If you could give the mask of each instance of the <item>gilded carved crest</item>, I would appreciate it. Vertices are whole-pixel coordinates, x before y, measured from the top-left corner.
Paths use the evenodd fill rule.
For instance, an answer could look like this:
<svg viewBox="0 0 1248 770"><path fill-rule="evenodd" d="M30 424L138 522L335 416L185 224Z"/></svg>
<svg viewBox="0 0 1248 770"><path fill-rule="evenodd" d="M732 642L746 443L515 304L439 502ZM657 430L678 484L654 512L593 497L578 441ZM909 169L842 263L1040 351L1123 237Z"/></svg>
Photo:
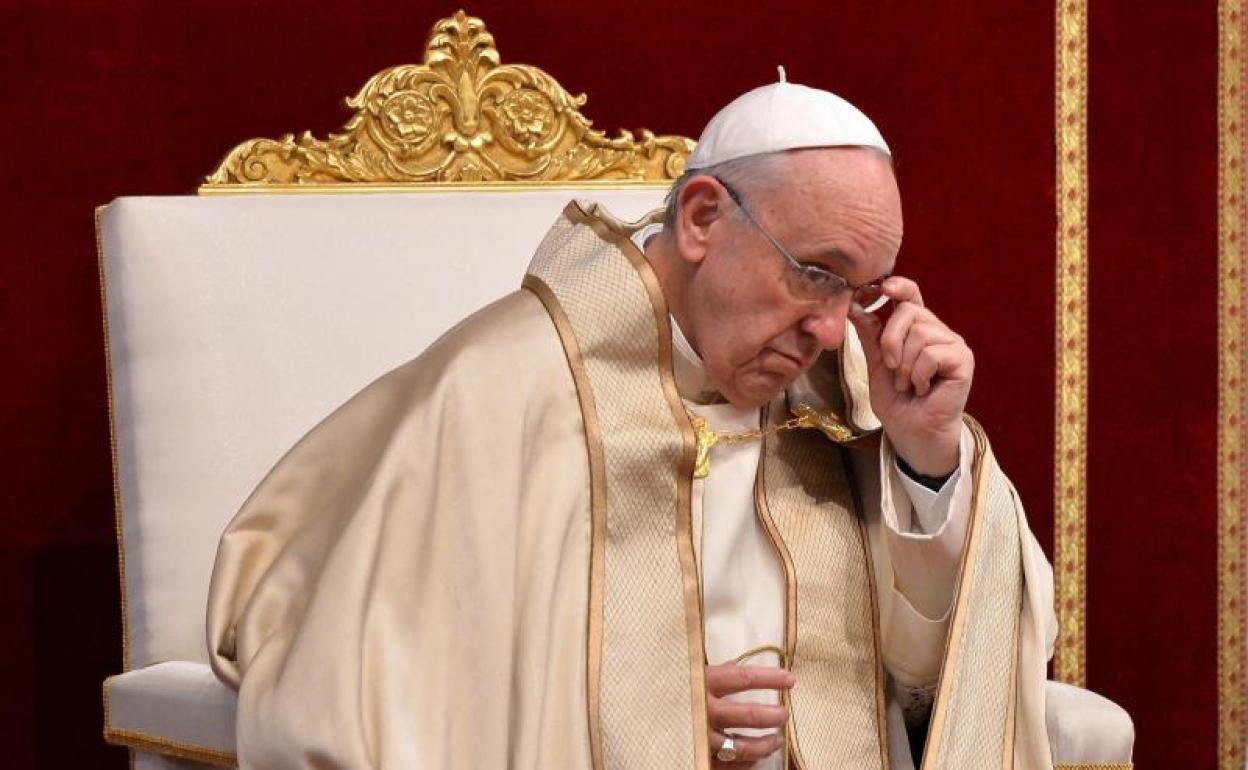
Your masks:
<svg viewBox="0 0 1248 770"><path fill-rule="evenodd" d="M694 144L689 138L622 131L614 138L595 130L580 111L588 97L570 94L554 78L536 67L503 63L484 22L461 11L436 23L428 37L423 64L393 66L373 76L346 105L356 111L340 132L321 140L308 133L276 139L251 139L233 148L200 190L271 186L358 183L408 184L412 183L625 180L671 180L679 175Z"/></svg>

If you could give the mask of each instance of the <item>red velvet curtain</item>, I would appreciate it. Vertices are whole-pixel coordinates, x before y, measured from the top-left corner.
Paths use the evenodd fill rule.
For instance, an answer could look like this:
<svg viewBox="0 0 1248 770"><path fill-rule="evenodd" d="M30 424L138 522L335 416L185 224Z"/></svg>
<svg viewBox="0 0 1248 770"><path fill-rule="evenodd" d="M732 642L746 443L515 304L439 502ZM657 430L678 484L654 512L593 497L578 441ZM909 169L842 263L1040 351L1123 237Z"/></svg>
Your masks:
<svg viewBox="0 0 1248 770"><path fill-rule="evenodd" d="M8 180L0 195L5 244L0 261L0 329L7 353L0 377L0 453L5 471L0 566L9 630L1 636L6 764L17 767L124 767L124 752L101 744L100 679L120 669L120 635L106 396L92 208L123 194L187 194L236 141L306 129L322 136L346 119L340 100L383 66L419 60L430 24L458 8L452 3L41 0L10 2L0 6L0 137ZM928 303L968 338L978 357L972 407L1025 500L1033 528L1046 548L1052 545L1054 354L1054 5L1048 2L711 4L687 2L483 2L465 10L486 20L504 60L537 65L590 99L584 110L602 130L643 127L695 137L714 110L745 89L771 81L783 63L791 80L835 90L873 116L895 150L906 210L906 239L897 269L921 281ZM1090 349L1088 499L1088 684L1124 705L1136 719L1141 767L1214 767L1216 726L1214 409L1216 392L1216 5L1206 0L1189 3L1092 3L1090 23Z"/></svg>

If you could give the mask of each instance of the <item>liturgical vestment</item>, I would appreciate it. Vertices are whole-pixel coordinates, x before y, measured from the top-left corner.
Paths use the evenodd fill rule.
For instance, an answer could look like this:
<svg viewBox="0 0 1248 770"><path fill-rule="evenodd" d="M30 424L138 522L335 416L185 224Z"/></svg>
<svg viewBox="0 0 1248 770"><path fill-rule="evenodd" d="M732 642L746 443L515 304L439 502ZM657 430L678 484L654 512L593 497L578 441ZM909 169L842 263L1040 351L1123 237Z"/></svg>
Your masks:
<svg viewBox="0 0 1248 770"><path fill-rule="evenodd" d="M931 717L923 764L927 768L1050 768L1044 721L1044 670L1054 634L1051 572L979 427L967 420L960 467L934 507L952 511L945 523L923 521L926 506L899 476L868 403L864 365L855 344L824 356L814 371L753 416L702 402L696 393L696 357L670 319L657 280L632 237L644 223L623 224L593 206L572 203L542 241L520 290L463 321L416 359L374 382L303 438L262 482L221 538L209 602L208 643L214 670L238 690L238 753L242 767L440 768L444 767L709 768L704 665L733 659L792 668L799 683L783 698L790 710L784 761L803 768L911 768L902 706ZM795 399L840 415L856 435L840 445L816 431L775 432L746 453L712 455L712 471L736 482L693 478L696 449L690 415L767 425L784 421ZM724 494L752 497L757 532L724 547L706 520ZM916 546L908 531L953 544L951 558L915 569L933 543ZM745 625L733 622L736 594L758 597Z"/></svg>

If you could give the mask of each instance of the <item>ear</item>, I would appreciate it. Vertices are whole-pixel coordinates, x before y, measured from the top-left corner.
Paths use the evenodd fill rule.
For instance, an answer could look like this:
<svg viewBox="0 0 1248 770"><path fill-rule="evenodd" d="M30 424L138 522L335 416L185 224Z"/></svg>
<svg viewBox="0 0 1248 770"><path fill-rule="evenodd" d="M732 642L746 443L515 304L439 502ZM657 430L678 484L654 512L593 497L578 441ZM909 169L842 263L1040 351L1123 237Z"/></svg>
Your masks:
<svg viewBox="0 0 1248 770"><path fill-rule="evenodd" d="M712 226L727 214L728 196L723 186L710 175L693 176L682 188L679 197L679 213L676 224L677 250L682 260L692 263L700 263L707 253L711 239Z"/></svg>

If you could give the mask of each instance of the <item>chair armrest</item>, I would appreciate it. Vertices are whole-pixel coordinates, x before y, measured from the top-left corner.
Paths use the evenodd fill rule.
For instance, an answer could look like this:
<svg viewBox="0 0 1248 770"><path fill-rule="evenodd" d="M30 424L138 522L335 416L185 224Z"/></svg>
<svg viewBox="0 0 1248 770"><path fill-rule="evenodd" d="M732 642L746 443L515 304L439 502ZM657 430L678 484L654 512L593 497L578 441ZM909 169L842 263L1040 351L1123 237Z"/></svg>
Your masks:
<svg viewBox="0 0 1248 770"><path fill-rule="evenodd" d="M235 766L235 727L236 693L219 681L206 663L171 660L111 677L104 682L105 738L111 744L224 766ZM1055 768L1130 768L1135 728L1126 710L1094 692L1052 681L1046 683L1046 724Z"/></svg>
<svg viewBox="0 0 1248 770"><path fill-rule="evenodd" d="M1114 702L1093 692L1063 683L1048 681L1046 685L1046 723L1053 762L1056 770L1082 768L1098 768L1103 770L1126 769L1131 767L1134 738L1134 726L1128 713Z"/></svg>
<svg viewBox="0 0 1248 770"><path fill-rule="evenodd" d="M235 745L235 727L236 693L218 680L207 663L171 660L107 678L104 683L104 738L108 743L159 754L229 767L236 766Z"/></svg>

